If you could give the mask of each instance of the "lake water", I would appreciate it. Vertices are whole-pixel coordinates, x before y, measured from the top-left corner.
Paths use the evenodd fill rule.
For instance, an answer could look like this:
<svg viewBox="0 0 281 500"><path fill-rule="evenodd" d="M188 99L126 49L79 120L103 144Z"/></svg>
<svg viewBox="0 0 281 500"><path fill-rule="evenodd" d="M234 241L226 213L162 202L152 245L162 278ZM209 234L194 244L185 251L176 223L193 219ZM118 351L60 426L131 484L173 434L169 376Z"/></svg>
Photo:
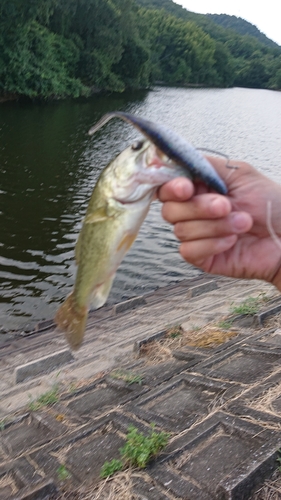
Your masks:
<svg viewBox="0 0 281 500"><path fill-rule="evenodd" d="M103 167L138 136L137 131L119 120L112 121L91 138L87 134L88 129L106 112L116 109L139 114L157 122L165 123L187 138L193 145L221 151L231 157L247 160L273 178L281 182L281 93L265 90L239 89L203 89L155 88L154 90L91 98L87 100L56 102L46 104L6 103L0 105L0 284L0 325L5 329L20 329L53 316L60 302L71 290L75 277L74 247L89 198L98 175ZM109 299L111 304L181 279L198 275L200 271L183 262L177 251L178 244L169 225L161 219L159 202L154 202L133 246L118 271Z"/></svg>

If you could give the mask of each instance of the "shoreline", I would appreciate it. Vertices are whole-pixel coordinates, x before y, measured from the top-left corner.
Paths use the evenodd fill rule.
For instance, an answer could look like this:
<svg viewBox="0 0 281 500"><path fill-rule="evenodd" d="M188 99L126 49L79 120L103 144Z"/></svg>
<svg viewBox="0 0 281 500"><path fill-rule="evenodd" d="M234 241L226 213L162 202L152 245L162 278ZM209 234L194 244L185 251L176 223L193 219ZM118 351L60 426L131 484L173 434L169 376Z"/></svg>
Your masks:
<svg viewBox="0 0 281 500"><path fill-rule="evenodd" d="M74 494L77 500L83 500L86 494L93 495L102 484L99 475L104 462L118 457L118 451L131 424L143 433L151 432L150 424L154 422L155 430L168 432L171 438L167 448L143 471L139 471L137 491L148 499L187 498L218 498L218 491L225 491L225 498L249 498L254 489L261 486L276 467L277 449L281 447L280 417L268 413L264 406L257 411L251 404L269 391L277 401L281 394L276 389L280 384L281 339L273 331L255 323L235 323L235 333L216 345L202 347L182 344L179 332L192 330L195 335L229 315L231 304L240 304L250 297L267 297L265 312L256 314L258 320L281 310L281 296L274 287L266 283L205 275L197 279L185 280L175 285L161 288L154 292L90 313L84 341L79 351L71 352L62 335L45 322L38 325L38 330L23 336L16 336L0 347L0 411L1 433L0 473L1 477L0 492L3 498L14 499L16 494L22 500L30 498L65 498L64 493ZM189 475L194 481L188 482L176 457L190 470ZM62 482L59 472L63 467L69 474L67 481ZM206 470L210 478L207 490L202 470ZM149 359L149 348L154 345L157 355ZM169 340L167 333L172 326L177 328ZM177 347L164 347L167 341L174 342ZM114 485L114 477L103 486ZM193 464L198 463L198 476ZM14 482L14 478L20 477L22 482ZM210 460L215 451L216 460Z"/></svg>

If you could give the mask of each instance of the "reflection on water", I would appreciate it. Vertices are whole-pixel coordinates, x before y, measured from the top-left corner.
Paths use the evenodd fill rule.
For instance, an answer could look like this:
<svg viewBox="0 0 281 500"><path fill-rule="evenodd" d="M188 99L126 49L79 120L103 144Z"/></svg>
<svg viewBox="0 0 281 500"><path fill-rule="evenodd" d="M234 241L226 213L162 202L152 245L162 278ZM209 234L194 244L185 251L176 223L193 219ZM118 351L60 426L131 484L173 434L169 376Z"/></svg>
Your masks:
<svg viewBox="0 0 281 500"><path fill-rule="evenodd" d="M58 304L70 291L75 276L74 245L94 183L101 169L118 153L131 143L138 134L132 127L118 120L111 121L93 137L87 137L87 131L105 112L116 109L139 114L153 120L168 124L195 145L221 151L232 157L245 159L281 182L279 162L281 157L281 93L264 90L238 89L190 89L158 88L153 91L103 97L99 96L88 100L29 105L14 103L2 104L0 110L0 170L1 174L0 197L0 277L1 281L0 300L0 324L5 328L21 328L26 325L53 316ZM199 271L183 262L177 252L178 245L169 226L161 219L159 203L154 203L134 245L120 267L109 298L111 303L145 292L179 279L196 275Z"/></svg>

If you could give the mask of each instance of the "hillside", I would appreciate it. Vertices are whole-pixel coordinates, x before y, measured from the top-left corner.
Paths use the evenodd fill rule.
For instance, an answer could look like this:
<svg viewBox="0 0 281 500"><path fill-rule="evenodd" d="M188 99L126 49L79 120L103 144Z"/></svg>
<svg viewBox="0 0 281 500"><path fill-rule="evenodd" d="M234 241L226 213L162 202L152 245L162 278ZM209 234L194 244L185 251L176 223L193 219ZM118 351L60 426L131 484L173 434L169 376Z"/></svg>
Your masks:
<svg viewBox="0 0 281 500"><path fill-rule="evenodd" d="M213 18L188 11L170 0L35 0L0 0L0 100L23 96L33 99L53 99L86 96L98 91L111 91L122 92L126 89L148 88L158 83L172 85L218 87L238 86L260 88L281 89L281 48L268 39L251 24L232 16L217 16Z"/></svg>
<svg viewBox="0 0 281 500"><path fill-rule="evenodd" d="M229 29L240 35L247 35L255 38L260 42L272 48L280 48L275 42L271 40L254 25L243 19L242 18L225 14L207 14L205 15L192 12L175 3L171 0L135 0L138 4L146 8L153 9L163 9L170 14L188 21L193 21L201 27L215 38L224 39L229 33ZM218 29L219 25L222 29Z"/></svg>
<svg viewBox="0 0 281 500"><path fill-rule="evenodd" d="M241 35L248 35L254 37L262 43L270 47L277 48L279 47L278 44L273 41L260 31L256 26L245 20L240 17L232 16L224 14L207 14L207 17L217 24L227 29L231 29L233 30Z"/></svg>

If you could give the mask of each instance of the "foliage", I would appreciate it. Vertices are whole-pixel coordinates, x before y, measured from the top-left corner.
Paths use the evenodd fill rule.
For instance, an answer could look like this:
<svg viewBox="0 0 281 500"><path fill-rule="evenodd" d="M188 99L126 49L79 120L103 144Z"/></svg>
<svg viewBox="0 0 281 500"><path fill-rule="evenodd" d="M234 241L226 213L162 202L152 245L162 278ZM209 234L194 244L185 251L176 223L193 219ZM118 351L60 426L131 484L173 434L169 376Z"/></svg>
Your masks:
<svg viewBox="0 0 281 500"><path fill-rule="evenodd" d="M45 406L49 406L55 404L59 399L58 391L58 387L56 386L51 389L51 390L46 392L40 396L35 400L31 401L29 404L29 409L32 411L36 411L41 408Z"/></svg>
<svg viewBox="0 0 281 500"><path fill-rule="evenodd" d="M269 39L262 33L260 32L258 28L240 17L237 17L233 15L219 14L207 14L208 18L221 26L225 28L234 30L241 35L250 35L256 38L261 42L271 47L279 47L276 43Z"/></svg>
<svg viewBox="0 0 281 500"><path fill-rule="evenodd" d="M100 475L103 479L104 478L114 475L116 471L117 472L123 469L123 463L121 460L117 459L112 459L110 462L106 461L102 467Z"/></svg>
<svg viewBox="0 0 281 500"><path fill-rule="evenodd" d="M164 448L168 444L169 434L162 432L158 433L152 430L148 437L143 434L134 427L130 425L125 445L120 451L124 461L126 465L142 468L146 467L150 459L158 454L160 450Z"/></svg>
<svg viewBox="0 0 281 500"><path fill-rule="evenodd" d="M71 476L70 472L69 472L65 466L63 464L59 466L57 470L57 474L59 481L64 481L70 478Z"/></svg>
<svg viewBox="0 0 281 500"><path fill-rule="evenodd" d="M266 296L263 294L257 297L249 297L240 304L236 306L232 306L230 311L234 314L241 314L245 315L252 316L258 312L260 308L261 303L267 301Z"/></svg>
<svg viewBox="0 0 281 500"><path fill-rule="evenodd" d="M143 380L143 376L134 373L126 370L117 369L113 371L112 371L110 375L113 378L117 379L122 380L130 385L136 383L140 385L141 385Z"/></svg>
<svg viewBox="0 0 281 500"><path fill-rule="evenodd" d="M81 94L83 90L83 86L80 81L75 78L73 68L75 68L79 55L76 47L71 40L67 40L60 36L52 33L35 21L30 21L23 26L15 28L14 32L9 36L10 46L5 45L2 54L2 59L0 63L0 80L5 90L13 93L22 94L31 97L35 97L40 94L48 98L56 96L64 97L70 95L76 97ZM12 59L12 65L8 64Z"/></svg>
<svg viewBox="0 0 281 500"><path fill-rule="evenodd" d="M129 426L125 445L120 450L121 460L114 459L110 462L105 462L101 470L101 477L107 477L126 467L132 467L145 468L150 460L154 457L168 444L169 434L163 432L157 433L152 429L149 435L146 436L133 426Z"/></svg>
<svg viewBox="0 0 281 500"><path fill-rule="evenodd" d="M0 9L0 97L7 94L45 99L83 96L97 90L106 90L122 92L125 88L135 88L146 87L158 81L168 84L217 86L227 87L232 85L281 89L281 48L262 34L253 25L233 16L206 16L190 12L169 0L1 0Z"/></svg>
<svg viewBox="0 0 281 500"><path fill-rule="evenodd" d="M217 323L218 328L225 330L230 330L228 329L232 328L233 324L233 320L230 318L227 320L222 320Z"/></svg>

